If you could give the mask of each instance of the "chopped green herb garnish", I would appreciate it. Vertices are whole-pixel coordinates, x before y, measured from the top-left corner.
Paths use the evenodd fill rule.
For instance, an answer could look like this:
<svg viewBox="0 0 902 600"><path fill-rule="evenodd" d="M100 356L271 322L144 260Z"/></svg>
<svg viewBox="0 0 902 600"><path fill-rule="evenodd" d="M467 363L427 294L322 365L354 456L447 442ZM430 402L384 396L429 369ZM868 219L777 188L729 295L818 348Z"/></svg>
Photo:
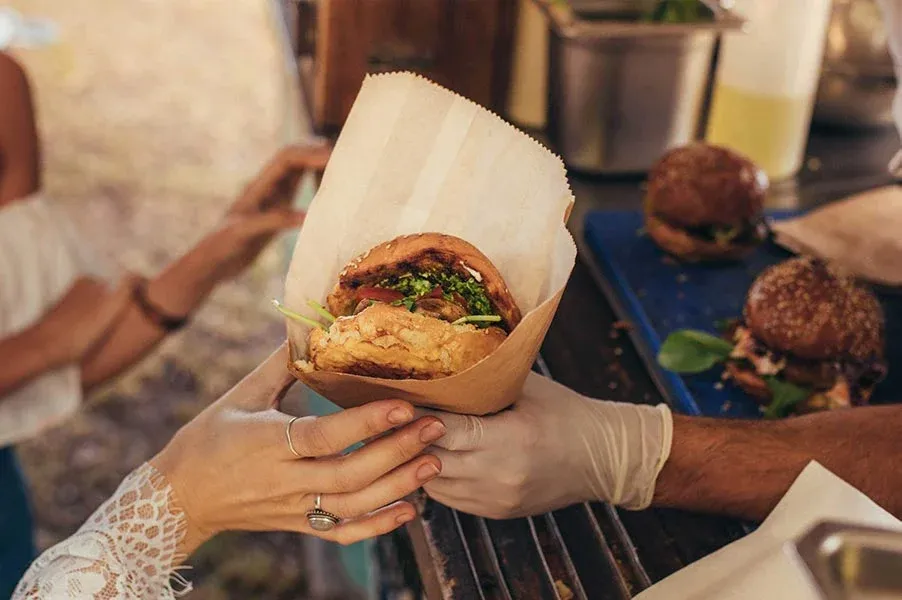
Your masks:
<svg viewBox="0 0 902 600"><path fill-rule="evenodd" d="M319 328L323 330L327 330L327 328L324 324L299 314L285 307L282 303L275 299L271 300L277 310L287 317L311 327Z"/></svg>
<svg viewBox="0 0 902 600"><path fill-rule="evenodd" d="M502 317L495 315L470 315L458 319L451 324L456 325L468 323L487 323L500 322Z"/></svg>
<svg viewBox="0 0 902 600"><path fill-rule="evenodd" d="M335 321L335 317L323 306L313 300L310 300L306 303L317 312L321 316L326 319L329 323L333 323Z"/></svg>
<svg viewBox="0 0 902 600"><path fill-rule="evenodd" d="M379 287L396 290L405 295L405 299L399 303L411 308L414 301L432 291L435 287L441 286L445 300L452 300L454 292L460 295L464 300L470 313L476 315L490 315L494 313L491 303L486 294L484 286L473 278L465 279L454 273L435 272L431 273L405 274L395 279L388 279L378 283Z"/></svg>

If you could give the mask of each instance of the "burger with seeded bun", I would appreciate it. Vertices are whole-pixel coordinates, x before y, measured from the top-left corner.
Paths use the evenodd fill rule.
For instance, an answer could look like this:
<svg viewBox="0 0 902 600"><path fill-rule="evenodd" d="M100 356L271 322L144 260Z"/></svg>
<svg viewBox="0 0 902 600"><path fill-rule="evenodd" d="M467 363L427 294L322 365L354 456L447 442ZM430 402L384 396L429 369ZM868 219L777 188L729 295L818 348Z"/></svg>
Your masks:
<svg viewBox="0 0 902 600"><path fill-rule="evenodd" d="M763 206L769 183L766 174L749 159L729 149L702 143L693 143L667 152L650 170L644 206L646 231L659 247L678 258L689 262L735 260L746 256L767 238L767 230L763 215Z"/></svg>
<svg viewBox="0 0 902 600"><path fill-rule="evenodd" d="M436 233L423 233L398 237L375 247L354 259L342 269L324 307L310 303L325 323L282 309L287 315L312 325L308 341L308 356L293 365L301 371L325 371L394 379L436 379L453 375L471 367L493 352L520 322L521 313L500 272L485 255L468 242L453 236Z"/></svg>
<svg viewBox="0 0 902 600"><path fill-rule="evenodd" d="M793 391L797 397L795 412L841 408L867 404L875 385L887 374L884 356L884 318L880 304L872 293L824 261L804 257L789 260L769 268L759 276L748 291L742 318L733 328L731 335L734 346L726 362L726 376L766 406L775 400L775 392Z"/></svg>

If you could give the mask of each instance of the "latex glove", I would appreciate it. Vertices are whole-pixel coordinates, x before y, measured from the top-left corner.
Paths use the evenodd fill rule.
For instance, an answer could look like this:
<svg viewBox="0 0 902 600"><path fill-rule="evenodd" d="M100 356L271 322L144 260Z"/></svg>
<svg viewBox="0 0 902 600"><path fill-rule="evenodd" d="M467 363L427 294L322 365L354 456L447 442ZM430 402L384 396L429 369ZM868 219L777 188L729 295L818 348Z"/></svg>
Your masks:
<svg viewBox="0 0 902 600"><path fill-rule="evenodd" d="M290 430L297 457L290 452L285 432L291 417L278 410L279 400L296 379L287 371L288 355L285 345L257 369L178 432L169 445L150 462L171 484L175 501L187 518L187 530L179 551L186 556L208 538L224 530L274 530L302 532L345 544L386 533L415 518L414 506L401 500L438 474L442 466L435 457L421 452L444 433L444 426L431 416L414 421L414 408L406 402L394 400L375 402L323 417L306 417L293 423ZM321 508L343 519L342 523L326 534L312 530L304 515L313 508L316 495L322 493ZM353 452L340 454L349 447L377 435L379 439Z"/></svg>
<svg viewBox="0 0 902 600"><path fill-rule="evenodd" d="M427 493L437 501L464 512L497 519L538 514L582 501L601 500L632 509L643 509L651 503L657 476L669 456L673 426L671 413L665 405L656 407L592 400L533 372L527 379L520 399L512 408L493 416L479 417L423 410L423 414L438 415L448 429L433 452L443 463L442 475L425 486Z"/></svg>

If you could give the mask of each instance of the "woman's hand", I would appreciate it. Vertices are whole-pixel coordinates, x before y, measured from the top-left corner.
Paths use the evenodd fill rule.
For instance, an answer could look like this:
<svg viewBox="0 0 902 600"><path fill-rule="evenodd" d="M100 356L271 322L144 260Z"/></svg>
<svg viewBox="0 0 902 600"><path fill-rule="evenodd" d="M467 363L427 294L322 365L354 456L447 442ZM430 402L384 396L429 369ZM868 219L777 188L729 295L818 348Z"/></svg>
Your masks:
<svg viewBox="0 0 902 600"><path fill-rule="evenodd" d="M294 422L289 429L293 445L302 458L292 455L285 433L292 418L278 410L279 401L294 381L287 369L287 346L283 346L246 378L177 433L168 446L151 461L172 485L175 502L187 515L188 529L180 550L188 555L207 538L226 530L285 530L311 534L344 544L386 533L415 518L415 509L408 502L398 501L438 475L442 465L435 456L420 453L444 434L444 425L432 416L414 421L414 409L409 403L391 400L375 402L325 417L305 417ZM317 494L321 494L321 509L342 518L342 522L328 533L312 531L305 514L313 508ZM372 438L378 438L352 453L341 454L347 447Z"/></svg>
<svg viewBox="0 0 902 600"><path fill-rule="evenodd" d="M295 196L300 179L305 171L323 172L331 151L328 147L308 147L290 146L283 149L272 159L246 188L227 214L222 226L205 239L205 246L210 258L217 262L216 276L220 280L235 276L248 266L266 246L276 234L283 230L301 226L305 213L291 210L291 203Z"/></svg>

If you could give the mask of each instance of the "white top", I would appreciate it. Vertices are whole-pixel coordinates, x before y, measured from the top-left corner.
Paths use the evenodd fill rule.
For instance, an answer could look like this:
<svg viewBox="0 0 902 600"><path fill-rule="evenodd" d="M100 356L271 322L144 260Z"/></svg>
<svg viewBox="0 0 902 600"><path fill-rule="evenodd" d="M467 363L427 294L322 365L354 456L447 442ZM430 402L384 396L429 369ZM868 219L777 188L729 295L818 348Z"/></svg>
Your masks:
<svg viewBox="0 0 902 600"><path fill-rule="evenodd" d="M67 215L41 195L37 194L0 207L0 339L9 337L31 326L59 301L78 278L84 276L103 277L108 270L87 248L87 240L80 239ZM82 396L79 366L73 365L40 376L0 399L0 447L26 440L69 417L79 406Z"/></svg>

